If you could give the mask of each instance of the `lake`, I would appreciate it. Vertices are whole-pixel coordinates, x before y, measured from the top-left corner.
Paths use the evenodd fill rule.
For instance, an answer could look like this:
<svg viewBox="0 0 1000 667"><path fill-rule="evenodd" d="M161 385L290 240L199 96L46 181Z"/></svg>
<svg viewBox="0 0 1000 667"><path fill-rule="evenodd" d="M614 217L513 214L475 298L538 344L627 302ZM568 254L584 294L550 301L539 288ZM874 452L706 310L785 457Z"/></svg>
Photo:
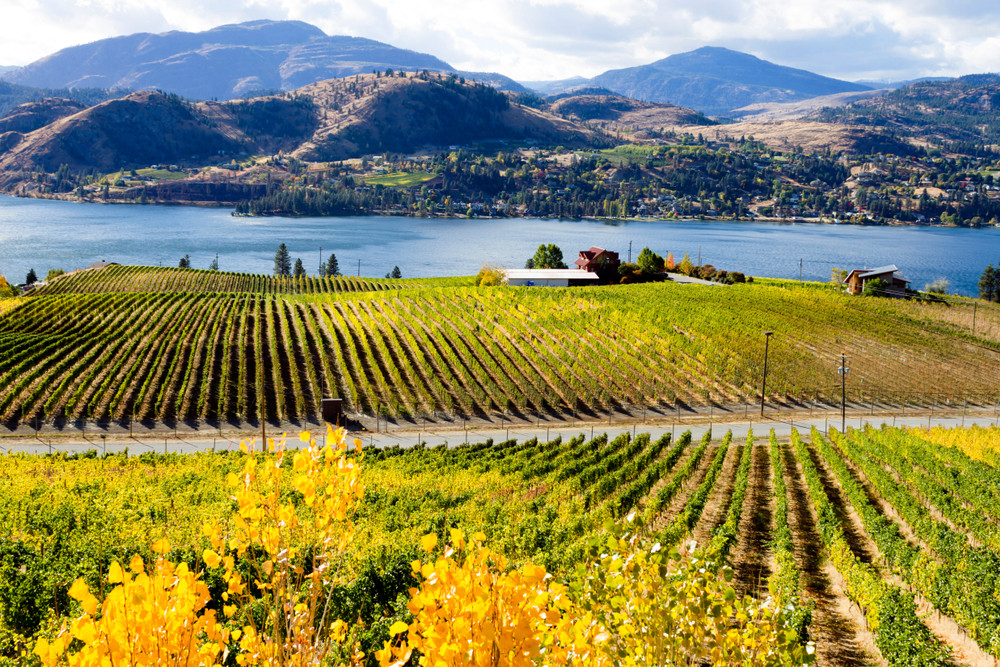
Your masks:
<svg viewBox="0 0 1000 667"><path fill-rule="evenodd" d="M19 284L31 267L42 279L50 268L77 269L100 259L125 264L176 266L180 258L189 253L193 268L206 268L217 253L221 270L269 274L278 244L286 243L293 259L301 257L309 273L317 271L320 258L335 252L343 274L382 277L398 264L404 277L471 275L486 263L513 268L522 266L541 242L560 245L569 264L581 250L595 245L617 251L627 260L631 242L633 260L645 245L663 255L672 251L679 262L685 251L693 260L749 275L798 278L810 280L828 280L833 267L848 269L896 264L917 289L940 277L948 278L953 292L974 296L978 278L987 264L1000 264L1000 228L972 229L916 227L871 227L798 223L743 223L687 220L610 222L520 218L505 220L427 219L376 216L340 218L242 218L230 216L230 209L128 205L107 205L0 197L0 274Z"/></svg>

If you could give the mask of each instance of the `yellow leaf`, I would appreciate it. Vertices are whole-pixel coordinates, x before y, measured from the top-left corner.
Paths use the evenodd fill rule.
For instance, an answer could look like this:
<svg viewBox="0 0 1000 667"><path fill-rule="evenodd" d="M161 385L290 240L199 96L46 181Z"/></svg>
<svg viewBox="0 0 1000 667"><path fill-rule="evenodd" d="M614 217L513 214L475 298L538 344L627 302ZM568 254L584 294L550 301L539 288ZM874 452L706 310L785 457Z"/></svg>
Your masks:
<svg viewBox="0 0 1000 667"><path fill-rule="evenodd" d="M170 551L171 546L169 540L164 537L153 543L152 550L157 553L164 554Z"/></svg>
<svg viewBox="0 0 1000 667"><path fill-rule="evenodd" d="M205 549L202 555L204 561L208 567L212 568L216 568L220 563L222 559L216 552L210 549Z"/></svg>
<svg viewBox="0 0 1000 667"><path fill-rule="evenodd" d="M407 631L409 627L405 622L401 621L397 621L390 627L389 632L390 636L394 636L402 633Z"/></svg>
<svg viewBox="0 0 1000 667"><path fill-rule="evenodd" d="M133 556L130 562L129 568L133 573L138 574L144 571L144 564L142 558L137 554Z"/></svg>
<svg viewBox="0 0 1000 667"><path fill-rule="evenodd" d="M113 584L120 583L124 580L124 573L119 563L114 561L109 568L108 581Z"/></svg>
<svg viewBox="0 0 1000 667"><path fill-rule="evenodd" d="M90 594L89 590L83 578L82 577L75 580L69 591L69 595L76 600L81 601Z"/></svg>
<svg viewBox="0 0 1000 667"><path fill-rule="evenodd" d="M438 539L436 534L432 533L426 535L421 538L421 544L423 548L427 553L432 552L435 548L437 544Z"/></svg>
<svg viewBox="0 0 1000 667"><path fill-rule="evenodd" d="M312 438L311 432L307 431L303 431L299 433L299 438L301 442L310 442Z"/></svg>

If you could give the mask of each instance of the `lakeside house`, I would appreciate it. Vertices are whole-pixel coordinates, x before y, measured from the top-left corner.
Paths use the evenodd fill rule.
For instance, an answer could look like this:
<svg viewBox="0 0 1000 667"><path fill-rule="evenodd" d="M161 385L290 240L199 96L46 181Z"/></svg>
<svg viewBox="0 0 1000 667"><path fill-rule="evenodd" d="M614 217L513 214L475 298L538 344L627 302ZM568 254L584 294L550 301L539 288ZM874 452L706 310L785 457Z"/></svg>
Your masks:
<svg viewBox="0 0 1000 667"><path fill-rule="evenodd" d="M580 251L579 256L574 262L578 269L590 272L596 272L605 270L616 272L620 264L619 254L599 247L592 247L588 250Z"/></svg>
<svg viewBox="0 0 1000 667"><path fill-rule="evenodd" d="M867 283L877 279L882 279L887 285L885 296L904 298L909 288L910 281L903 276L894 264L872 269L854 269L849 273L844 282L847 287L848 294L856 295L861 294L864 290Z"/></svg>

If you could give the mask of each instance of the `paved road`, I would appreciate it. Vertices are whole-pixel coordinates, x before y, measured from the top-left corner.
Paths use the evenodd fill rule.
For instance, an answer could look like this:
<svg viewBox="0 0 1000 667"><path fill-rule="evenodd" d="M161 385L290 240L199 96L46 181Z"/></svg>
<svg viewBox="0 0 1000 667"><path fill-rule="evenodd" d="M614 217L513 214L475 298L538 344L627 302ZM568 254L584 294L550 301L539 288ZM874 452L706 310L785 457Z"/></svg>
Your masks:
<svg viewBox="0 0 1000 667"><path fill-rule="evenodd" d="M498 442L511 438L522 439L551 439L561 435L565 440L581 433L588 437L606 432L612 438L623 432L650 433L654 439L668 432L677 435L691 429L694 438L700 438L709 427L719 437L731 428L736 439L744 438L751 426L758 437L766 436L773 427L778 437L788 438L793 427L807 433L813 425L824 432L830 427L840 428L840 416L795 419L783 414L780 419L716 422L706 419L679 423L631 424L617 422L552 426L523 426L504 428L403 430L388 432L352 432L366 447L411 447L422 441L428 446L454 446L467 442L482 442L488 439ZM189 453L209 451L239 450L239 436L211 437L200 435L168 437L90 437L86 439L43 436L39 439L24 438L0 440L0 452L10 454L80 453L93 450L99 454L128 452L130 456L148 453ZM963 416L852 416L847 419L848 428L857 428L866 424L915 427L972 425L995 426L1000 420L993 414L980 413ZM301 445L296 433L290 433L287 442L291 448ZM316 430L322 441L326 434Z"/></svg>

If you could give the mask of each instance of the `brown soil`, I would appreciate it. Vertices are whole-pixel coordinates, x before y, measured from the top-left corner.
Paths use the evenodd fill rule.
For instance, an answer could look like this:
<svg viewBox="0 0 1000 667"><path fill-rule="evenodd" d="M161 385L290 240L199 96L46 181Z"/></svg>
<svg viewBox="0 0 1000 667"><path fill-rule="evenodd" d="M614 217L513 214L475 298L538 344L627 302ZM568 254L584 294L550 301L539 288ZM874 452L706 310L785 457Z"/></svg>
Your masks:
<svg viewBox="0 0 1000 667"><path fill-rule="evenodd" d="M768 545L773 534L775 505L767 441L755 442L747 492L738 531L738 540L731 558L737 590L740 595L751 594L759 598L767 595L767 582L773 570L773 555Z"/></svg>
<svg viewBox="0 0 1000 667"><path fill-rule="evenodd" d="M918 612L927 626L937 639L951 648L953 661L959 664L981 667L996 667L998 661L981 649L952 618L935 611L932 604L920 594L915 594L914 598L918 607ZM836 491L836 499L831 493L830 498L839 511L843 513L842 523L846 535L848 531L860 539L862 549L877 561L882 560L878 547L864 529L860 516L853 507L840 492L839 486L832 482L832 474L826 467L825 461L813 451L813 459L824 481L831 480ZM906 583L896 575L882 571L883 579L894 585L907 589ZM849 542L854 550L853 538L848 538Z"/></svg>
<svg viewBox="0 0 1000 667"><path fill-rule="evenodd" d="M742 452L744 446L731 445L721 470L704 508L701 516L692 533L692 538L700 547L711 541L713 533L726 519L735 483L735 478Z"/></svg>
<svg viewBox="0 0 1000 667"><path fill-rule="evenodd" d="M886 665L875 645L873 635L867 628L862 612L847 597L843 590L842 577L828 560L822 557L824 549L818 530L817 518L809 500L799 464L789 452L787 446L783 446L784 476L787 487L789 507L788 520L794 544L796 560L802 574L804 597L815 604L812 623L809 632L817 647L817 664L821 666L871 664Z"/></svg>
<svg viewBox="0 0 1000 667"><path fill-rule="evenodd" d="M704 453L696 468L683 484L681 488L674 497L651 522L649 527L652 532L659 531L670 523L682 510L690 496L705 477L717 452L718 445L710 445ZM678 462L668 480L681 468L682 464ZM692 443L692 451L699 446Z"/></svg>

